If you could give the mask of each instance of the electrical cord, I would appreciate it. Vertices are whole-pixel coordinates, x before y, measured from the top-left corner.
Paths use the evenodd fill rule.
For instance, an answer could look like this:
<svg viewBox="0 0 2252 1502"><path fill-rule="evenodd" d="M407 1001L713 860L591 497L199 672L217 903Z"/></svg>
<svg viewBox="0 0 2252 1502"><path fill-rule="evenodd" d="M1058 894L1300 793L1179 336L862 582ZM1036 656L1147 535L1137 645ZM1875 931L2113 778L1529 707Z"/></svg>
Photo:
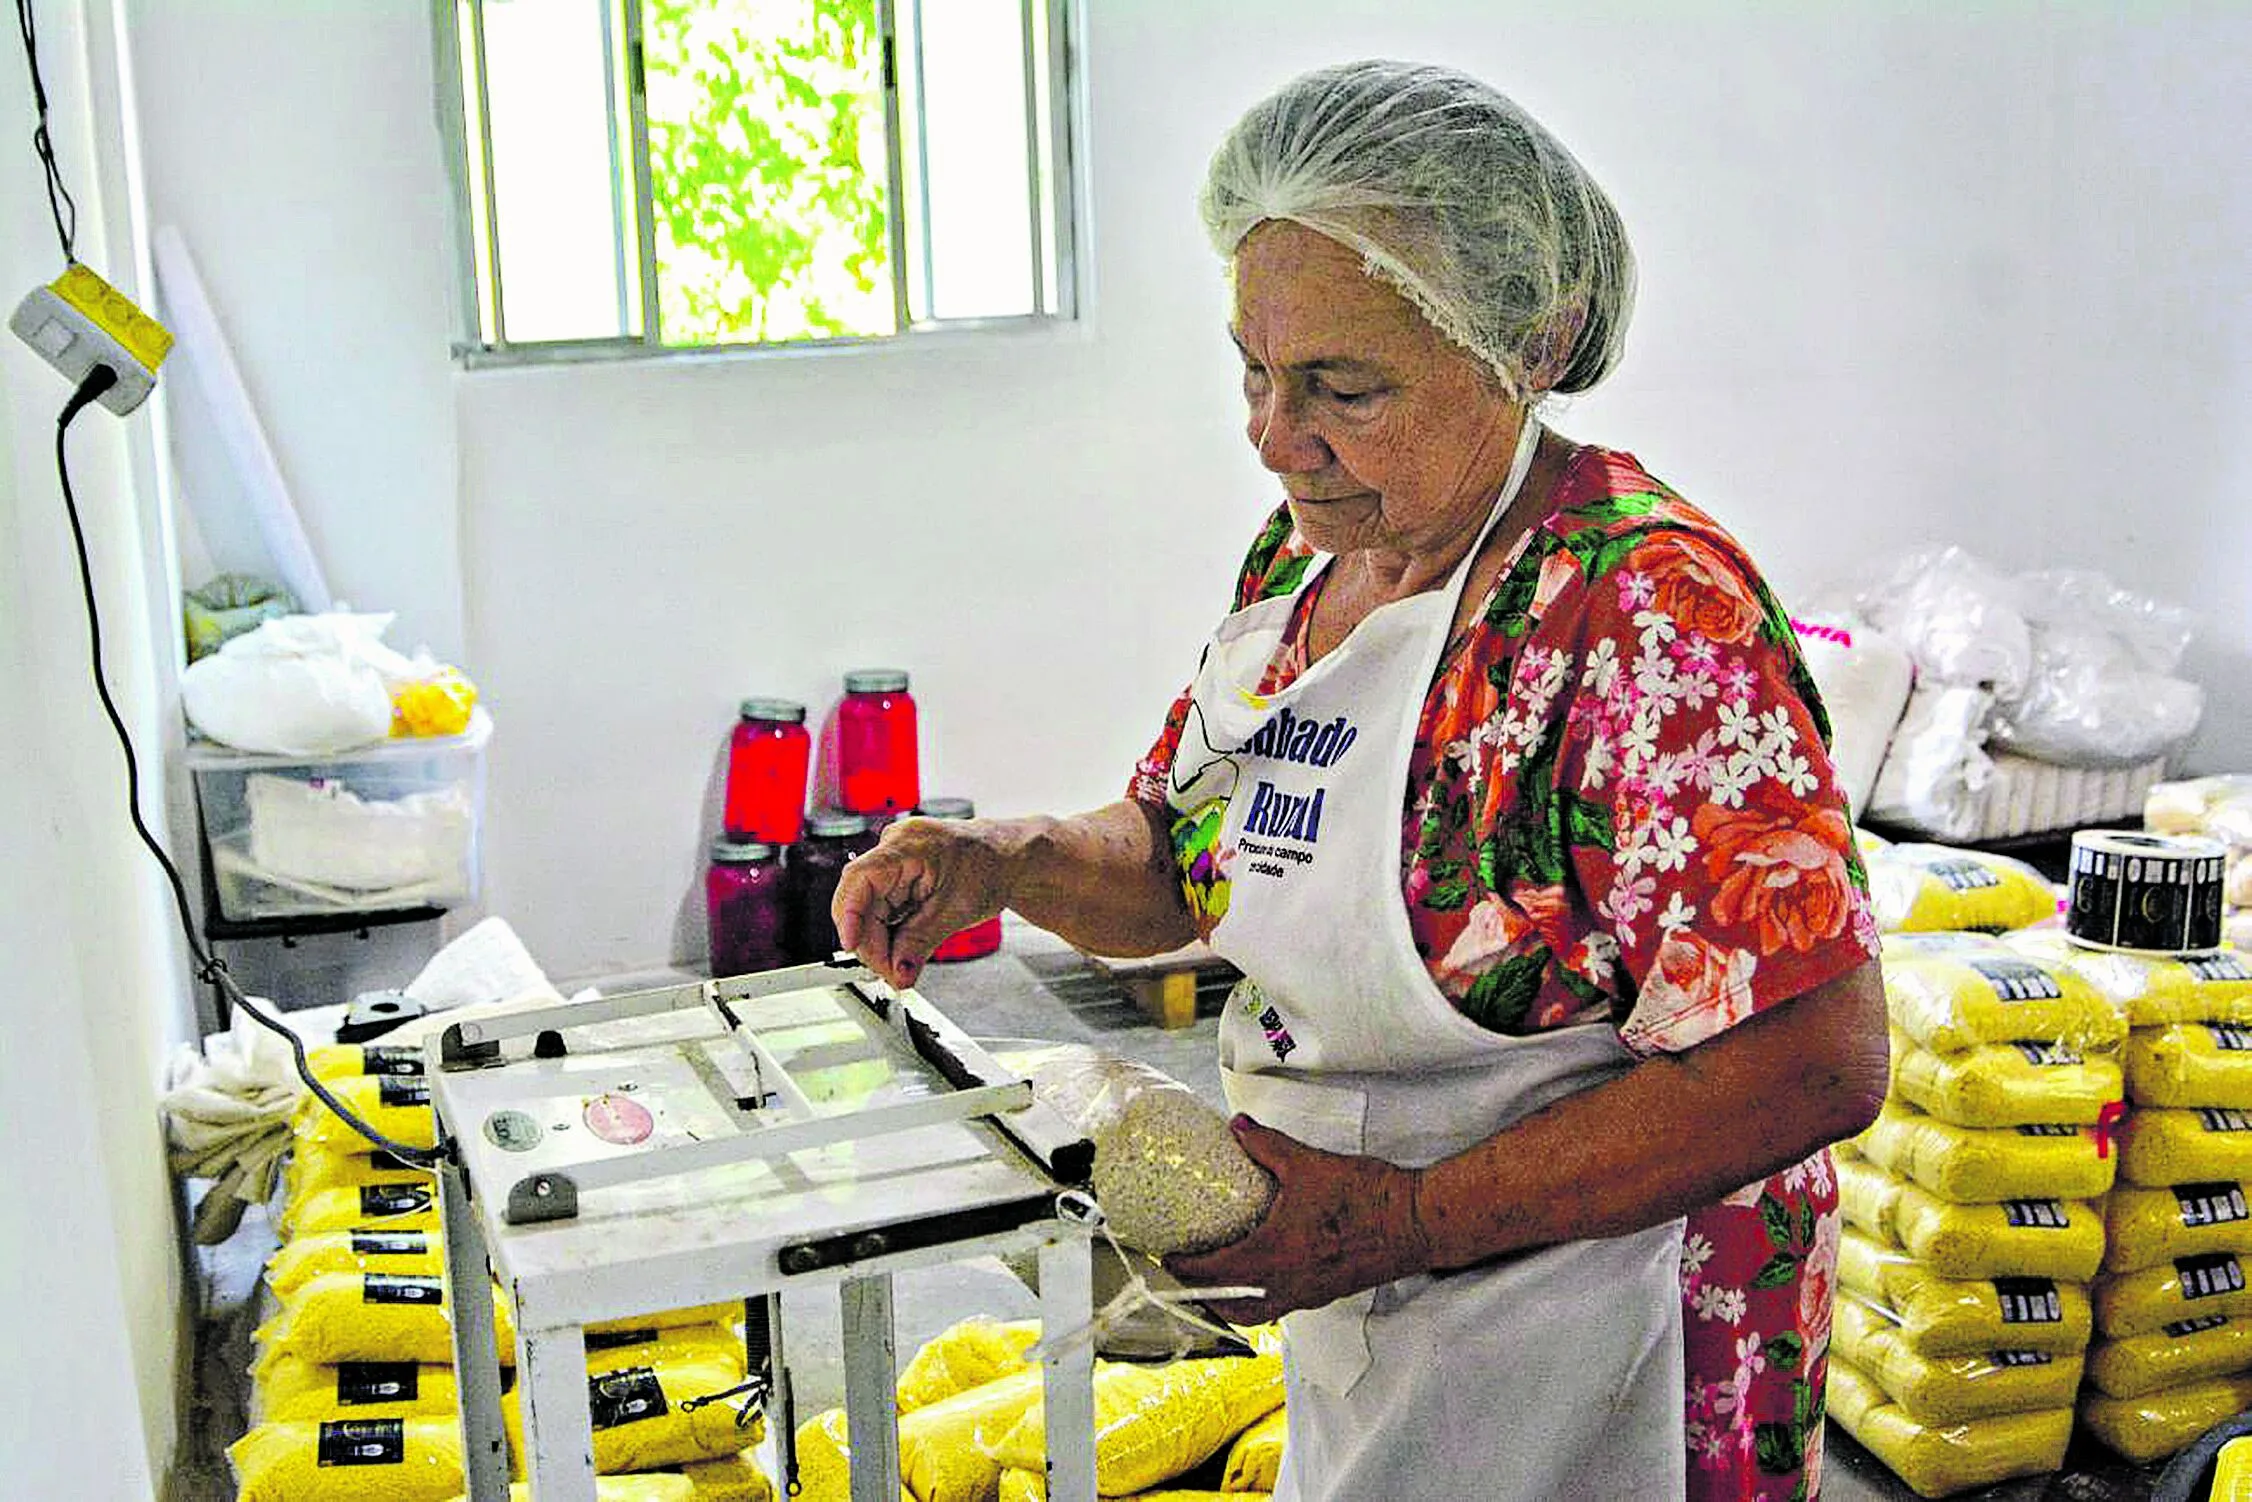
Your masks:
<svg viewBox="0 0 2252 1502"><path fill-rule="evenodd" d="M16 0L20 31L29 69L31 86L37 119L33 137L34 150L42 165L50 209L66 261L76 263L74 248L77 209L64 183L55 155L48 120L49 105L38 61L36 27L31 0Z"/></svg>
<svg viewBox="0 0 2252 1502"><path fill-rule="evenodd" d="M412 1147L380 1132L353 1114L312 1072L302 1038L252 1002L233 979L224 960L212 954L199 935L181 874L140 814L140 771L130 735L106 682L100 622L86 538L70 476L67 453L67 431L76 417L117 382L116 372L98 363L89 372L58 416L55 460L73 540L88 623L92 674L99 701L124 755L126 771L128 813L137 836L165 873L198 979L217 986L234 1006L289 1043L297 1073L314 1096L368 1142L415 1167L434 1170L446 1159L443 1150Z"/></svg>

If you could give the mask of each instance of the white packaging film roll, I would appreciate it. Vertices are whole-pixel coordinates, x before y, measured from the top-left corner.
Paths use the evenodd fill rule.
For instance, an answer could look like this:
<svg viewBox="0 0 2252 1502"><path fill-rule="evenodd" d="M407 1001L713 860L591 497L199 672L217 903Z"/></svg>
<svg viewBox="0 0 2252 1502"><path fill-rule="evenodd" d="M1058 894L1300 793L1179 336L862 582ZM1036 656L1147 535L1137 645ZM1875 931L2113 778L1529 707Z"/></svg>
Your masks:
<svg viewBox="0 0 2252 1502"><path fill-rule="evenodd" d="M2221 941L2226 850L2219 842L2204 838L2083 829L2072 836L2070 895L2067 929L2072 941L2091 948L2160 954L2182 954L2216 949Z"/></svg>

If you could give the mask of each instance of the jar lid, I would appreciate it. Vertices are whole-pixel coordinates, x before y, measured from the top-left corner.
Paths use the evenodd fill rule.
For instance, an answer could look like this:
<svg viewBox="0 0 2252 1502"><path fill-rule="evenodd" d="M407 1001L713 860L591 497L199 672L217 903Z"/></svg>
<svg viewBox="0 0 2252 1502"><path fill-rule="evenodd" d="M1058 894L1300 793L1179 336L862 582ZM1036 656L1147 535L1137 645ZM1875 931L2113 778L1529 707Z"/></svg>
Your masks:
<svg viewBox="0 0 2252 1502"><path fill-rule="evenodd" d="M726 864L749 864L773 859L777 852L773 845L761 842L741 841L722 835L711 841L710 858L715 862Z"/></svg>
<svg viewBox="0 0 2252 1502"><path fill-rule="evenodd" d="M863 834L869 829L869 820L862 814L837 809L819 809L808 813L805 822L805 831L809 836L836 837Z"/></svg>
<svg viewBox="0 0 2252 1502"><path fill-rule="evenodd" d="M775 698L746 698L740 702L739 713L741 719L789 723L802 723L806 717L806 708L802 703Z"/></svg>
<svg viewBox="0 0 2252 1502"><path fill-rule="evenodd" d="M887 668L870 668L848 671L844 676L845 691L852 693L884 693L906 691L909 685L909 674L903 670Z"/></svg>
<svg viewBox="0 0 2252 1502"><path fill-rule="evenodd" d="M917 816L941 819L968 819L976 816L973 801L965 797L933 796L924 799L914 811Z"/></svg>

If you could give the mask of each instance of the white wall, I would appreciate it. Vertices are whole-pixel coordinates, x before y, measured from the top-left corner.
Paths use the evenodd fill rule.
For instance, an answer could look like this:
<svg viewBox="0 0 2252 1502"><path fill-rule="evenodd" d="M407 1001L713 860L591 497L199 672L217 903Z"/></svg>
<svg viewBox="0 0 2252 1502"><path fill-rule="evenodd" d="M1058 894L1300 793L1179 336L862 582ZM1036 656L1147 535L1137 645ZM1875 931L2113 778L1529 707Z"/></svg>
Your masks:
<svg viewBox="0 0 2252 1502"><path fill-rule="evenodd" d="M11 337L0 355L0 723L8 726L0 769L0 823L9 840L0 880L0 1076L0 1282L15 1292L0 1414L0 1472L10 1496L153 1497L173 1455L184 1325L182 1263L155 1099L166 1055L194 1026L162 892L126 821L123 763L90 685L83 610L54 463L54 422L70 387ZM149 600L169 600L168 536L145 498L154 458L146 413L124 422L96 408L72 428L72 469L102 602L109 681L148 766L143 812L160 830L166 823L165 743L179 740L168 694L177 633L169 606L152 616ZM117 38L107 6L36 6L57 151L78 207L78 254L130 292L140 285L130 208L130 138L119 103ZM0 295L9 302L63 268L28 139L32 108L25 70L15 59L0 71L0 119L25 124L0 157Z"/></svg>
<svg viewBox="0 0 2252 1502"><path fill-rule="evenodd" d="M2092 564L2196 607L2203 634L2193 662L2217 691L2202 763L2252 764L2252 613L2252 442L2246 439L2252 108L2230 72L2252 49L2252 12L2213 5L2145 5L2111 18L2063 0L1957 8L1322 0L1092 0L1083 44L1091 122L1093 317L1067 334L813 355L457 374L444 363L451 271L423 6L338 0L285 13L247 0L129 0L142 37L155 213L187 228L317 542L358 603L401 608L403 638L461 650L497 713L488 896L558 973L647 963L696 944L695 885L721 743L737 696L775 692L827 703L844 668L890 662L915 671L931 790L970 794L992 812L1088 805L1115 796L1222 604L1235 557L1273 492L1240 443L1220 277L1192 217L1193 192L1209 147L1242 106L1298 69L1349 55L1394 54L1458 62L1512 90L1585 157L1618 198L1645 265L1641 314L1623 372L1560 420L1570 434L1627 447L1741 531L1788 595L1875 555L1948 539L2012 562Z"/></svg>

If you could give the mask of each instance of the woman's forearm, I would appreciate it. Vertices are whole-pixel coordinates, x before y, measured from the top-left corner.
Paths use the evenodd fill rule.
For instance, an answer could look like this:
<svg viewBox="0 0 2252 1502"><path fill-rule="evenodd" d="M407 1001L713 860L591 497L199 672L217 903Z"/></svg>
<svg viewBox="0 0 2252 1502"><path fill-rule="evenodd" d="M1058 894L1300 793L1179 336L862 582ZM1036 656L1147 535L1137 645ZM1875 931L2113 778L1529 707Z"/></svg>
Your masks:
<svg viewBox="0 0 2252 1502"><path fill-rule="evenodd" d="M990 822L1004 860L1007 905L1032 922L1091 952L1117 956L1148 955L1179 947L1195 937L1195 929L1182 894L1163 811L1123 799L1090 812L1064 817L1043 816Z"/></svg>

